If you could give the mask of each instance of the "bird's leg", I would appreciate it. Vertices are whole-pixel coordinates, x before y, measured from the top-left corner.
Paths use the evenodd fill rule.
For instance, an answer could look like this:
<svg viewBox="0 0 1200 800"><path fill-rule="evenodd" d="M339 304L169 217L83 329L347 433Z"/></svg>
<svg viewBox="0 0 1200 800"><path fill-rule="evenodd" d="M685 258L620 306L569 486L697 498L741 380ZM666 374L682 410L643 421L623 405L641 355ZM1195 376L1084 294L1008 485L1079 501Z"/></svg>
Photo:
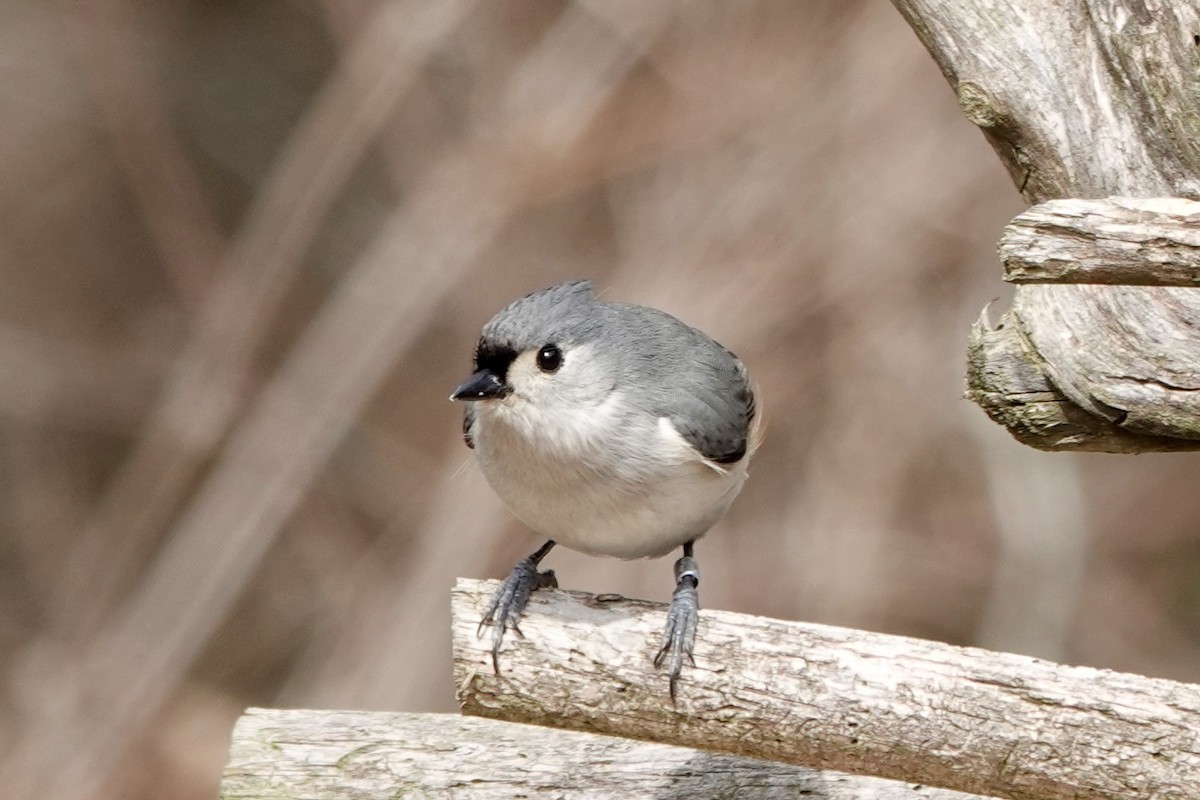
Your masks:
<svg viewBox="0 0 1200 800"><path fill-rule="evenodd" d="M535 552L515 565L492 598L477 628L477 636L481 636L484 626L492 626L492 657L495 673L499 676L498 652L506 630L510 628L523 638L517 623L527 604L532 591L541 588L557 588L557 580L553 570L538 571L538 564L555 545L554 540L549 540Z"/></svg>
<svg viewBox="0 0 1200 800"><path fill-rule="evenodd" d="M654 659L654 667L660 667L666 662L668 670L670 695L673 702L676 697L676 690L685 657L694 667L693 648L698 619L698 587L699 579L698 566L693 557L693 542L689 541L683 545L683 556L676 561L674 567L676 585L668 611L666 624L660 646Z"/></svg>

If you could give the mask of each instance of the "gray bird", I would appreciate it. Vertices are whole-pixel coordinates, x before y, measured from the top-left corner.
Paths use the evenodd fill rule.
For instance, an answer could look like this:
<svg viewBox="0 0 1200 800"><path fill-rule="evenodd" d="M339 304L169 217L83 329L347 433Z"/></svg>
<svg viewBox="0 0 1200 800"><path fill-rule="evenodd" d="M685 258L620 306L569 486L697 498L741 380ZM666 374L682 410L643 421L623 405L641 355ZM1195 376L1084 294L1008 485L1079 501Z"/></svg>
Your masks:
<svg viewBox="0 0 1200 800"><path fill-rule="evenodd" d="M589 280L555 285L510 303L484 326L474 356L474 373L452 392L451 400L466 401L463 433L491 487L515 515L548 542L516 565L488 606L478 629L491 625L493 665L499 674L498 653L506 629L515 629L533 589L557 585L553 571L538 572L540 562L557 543L582 553L630 559L661 556L680 546L683 553L674 566L676 583L655 665L667 664L672 699L685 658L691 661L698 616L698 570L692 546L723 515L742 487L758 429L754 394L744 366L734 355L703 333L656 309L596 300Z"/></svg>

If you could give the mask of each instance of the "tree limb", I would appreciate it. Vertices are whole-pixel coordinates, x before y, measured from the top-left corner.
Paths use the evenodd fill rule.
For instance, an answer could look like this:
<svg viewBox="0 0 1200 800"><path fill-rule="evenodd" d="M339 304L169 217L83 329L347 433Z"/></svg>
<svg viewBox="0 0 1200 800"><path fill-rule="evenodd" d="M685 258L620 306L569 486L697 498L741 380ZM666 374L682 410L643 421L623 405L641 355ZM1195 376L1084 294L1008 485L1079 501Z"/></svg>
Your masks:
<svg viewBox="0 0 1200 800"><path fill-rule="evenodd" d="M697 800L718 797L788 800L801 796L809 800L981 800L972 796L940 789L821 771L655 743L444 714L250 709L235 726L230 758L221 787L221 800L363 800L367 798L454 798L458 800L509 800L513 798L586 798L590 800Z"/></svg>
<svg viewBox="0 0 1200 800"><path fill-rule="evenodd" d="M1030 203L1065 197L1200 197L1200 109L1194 101L1195 36L1200 29L1200 5L1164 0L892 0L941 67L967 117L981 129ZM1087 285L1021 285L1006 320L1031 347L1022 350L1014 339L985 348L973 340L970 359L1021 359L1081 413L1071 414L1076 430L1068 440L1038 419L1022 420L1025 410L1037 416L1045 407L1021 404L1027 385L969 384L969 397L1010 396L984 408L1007 410L993 417L1030 445L1048 448L1120 451L1191 449L1177 440L1200 439L1200 292L1186 289ZM970 382L993 371L977 365L967 375ZM1132 436L1113 435L1114 426Z"/></svg>
<svg viewBox="0 0 1200 800"><path fill-rule="evenodd" d="M694 665L686 669L676 706L668 699L666 678L650 664L666 613L663 605L553 590L537 591L521 624L525 636L508 635L500 656L502 675L493 675L487 637L477 638L476 627L496 582L461 580L453 593L452 620L456 680L464 713L673 744L1002 797L1059 800L1195 799L1200 791L1200 686L1080 667L1067 667L1019 656L892 636L713 611L702 612Z"/></svg>

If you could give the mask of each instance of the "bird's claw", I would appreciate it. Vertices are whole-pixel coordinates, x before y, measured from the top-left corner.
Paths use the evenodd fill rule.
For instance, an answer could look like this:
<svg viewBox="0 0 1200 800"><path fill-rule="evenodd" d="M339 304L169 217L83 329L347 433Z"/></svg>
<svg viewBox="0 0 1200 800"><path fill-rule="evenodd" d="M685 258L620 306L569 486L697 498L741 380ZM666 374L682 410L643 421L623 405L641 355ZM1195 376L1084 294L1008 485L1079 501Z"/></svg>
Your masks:
<svg viewBox="0 0 1200 800"><path fill-rule="evenodd" d="M660 645L653 662L655 667L659 668L666 664L669 678L669 690L672 703L676 699L678 683L685 659L695 667L693 649L698 620L698 568L691 556L684 556L675 563L677 583L668 611L666 623Z"/></svg>
<svg viewBox="0 0 1200 800"><path fill-rule="evenodd" d="M536 563L530 558L524 558L515 565L490 601L477 627L477 637L481 637L485 626L492 626L491 653L495 674L499 675L498 653L506 631L511 628L519 637L525 638L518 626L518 622L529 600L532 591L541 588L558 588L557 580L553 570L539 572Z"/></svg>

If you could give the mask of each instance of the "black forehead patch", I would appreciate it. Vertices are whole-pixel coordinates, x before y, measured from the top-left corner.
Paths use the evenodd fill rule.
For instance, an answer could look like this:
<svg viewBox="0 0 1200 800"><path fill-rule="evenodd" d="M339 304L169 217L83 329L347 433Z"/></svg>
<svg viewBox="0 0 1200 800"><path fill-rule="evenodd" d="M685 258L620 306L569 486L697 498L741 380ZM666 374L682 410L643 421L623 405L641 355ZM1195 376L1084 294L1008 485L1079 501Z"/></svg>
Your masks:
<svg viewBox="0 0 1200 800"><path fill-rule="evenodd" d="M516 350L509 346L490 341L486 338L480 338L475 351L474 362L476 371L487 370L503 380L507 377L507 370L517 355Z"/></svg>

